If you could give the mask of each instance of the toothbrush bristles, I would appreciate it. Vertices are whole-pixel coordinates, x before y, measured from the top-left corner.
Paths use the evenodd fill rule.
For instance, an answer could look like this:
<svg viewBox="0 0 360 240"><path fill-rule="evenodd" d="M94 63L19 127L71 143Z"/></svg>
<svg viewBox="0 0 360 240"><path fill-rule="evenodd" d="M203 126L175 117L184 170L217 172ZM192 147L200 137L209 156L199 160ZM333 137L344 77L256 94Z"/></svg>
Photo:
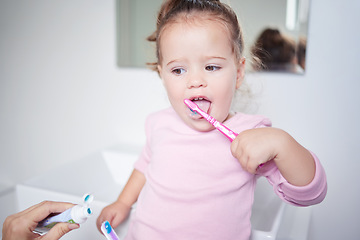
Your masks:
<svg viewBox="0 0 360 240"><path fill-rule="evenodd" d="M199 113L197 111L190 108L188 109L190 109L192 113L197 114Z"/></svg>

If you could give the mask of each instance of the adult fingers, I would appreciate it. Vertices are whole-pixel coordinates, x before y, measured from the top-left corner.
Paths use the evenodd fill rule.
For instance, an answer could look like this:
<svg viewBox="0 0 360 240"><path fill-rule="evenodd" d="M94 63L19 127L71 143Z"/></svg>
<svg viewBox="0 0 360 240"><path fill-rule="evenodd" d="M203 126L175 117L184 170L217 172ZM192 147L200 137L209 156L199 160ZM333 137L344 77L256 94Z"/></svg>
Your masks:
<svg viewBox="0 0 360 240"><path fill-rule="evenodd" d="M46 234L41 237L40 239L43 240L57 240L59 239L67 233L74 229L78 229L80 227L78 224L62 223L58 223Z"/></svg>
<svg viewBox="0 0 360 240"><path fill-rule="evenodd" d="M35 222L38 222L42 220L52 213L60 213L74 206L74 204L70 203L62 202L44 201L34 207L30 208L32 209L26 213L26 217L31 219Z"/></svg>

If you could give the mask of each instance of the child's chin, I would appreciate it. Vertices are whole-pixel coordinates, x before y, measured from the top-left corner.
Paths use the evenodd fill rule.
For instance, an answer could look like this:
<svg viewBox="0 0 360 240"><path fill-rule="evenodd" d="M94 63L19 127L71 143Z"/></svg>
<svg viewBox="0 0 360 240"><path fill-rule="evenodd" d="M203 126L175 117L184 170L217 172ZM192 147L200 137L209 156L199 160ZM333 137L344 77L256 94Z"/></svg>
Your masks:
<svg viewBox="0 0 360 240"><path fill-rule="evenodd" d="M193 123L191 127L196 130L202 132L207 132L212 130L215 128L212 125L203 118L201 119L195 120L194 119L195 123Z"/></svg>

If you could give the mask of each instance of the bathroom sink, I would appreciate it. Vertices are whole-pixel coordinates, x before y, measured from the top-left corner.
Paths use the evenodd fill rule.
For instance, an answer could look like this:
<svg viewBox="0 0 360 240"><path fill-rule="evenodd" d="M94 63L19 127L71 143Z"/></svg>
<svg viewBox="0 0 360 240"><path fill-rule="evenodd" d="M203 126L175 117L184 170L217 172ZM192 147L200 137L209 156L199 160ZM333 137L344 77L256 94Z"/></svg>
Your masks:
<svg viewBox="0 0 360 240"><path fill-rule="evenodd" d="M282 200L278 198L274 192L273 193L272 187L265 178L259 178L257 181L257 185L255 191L254 202L252 210L251 222L252 226L252 233L251 240L255 240L276 239L277 234L283 217L283 213L286 205Z"/></svg>
<svg viewBox="0 0 360 240"><path fill-rule="evenodd" d="M62 239L105 239L105 237L99 233L96 227L96 220L103 207L116 200L118 195L124 186L133 169L133 165L139 155L140 149L136 147L128 147L121 146L96 153L79 160L70 163L53 171L45 173L41 175L28 180L3 194L0 193L0 220L4 220L6 215L25 209L44 200L61 201L65 201L82 204L82 196L86 193L92 193L94 196L94 200L91 206L93 214L86 223L82 224L79 230L73 231L63 237ZM289 231L282 229L283 223L290 220L284 220L285 214L290 219L296 219L291 206L282 202L272 191L272 187L267 183L266 179L261 178L258 181L255 194L255 198L251 220L252 224L252 240L275 239L280 232L285 240ZM126 221L115 229L121 240L126 233L129 221ZM306 227L308 227L309 217L303 217L298 221ZM301 211L296 214L305 215ZM286 228L291 229L291 226L286 225Z"/></svg>

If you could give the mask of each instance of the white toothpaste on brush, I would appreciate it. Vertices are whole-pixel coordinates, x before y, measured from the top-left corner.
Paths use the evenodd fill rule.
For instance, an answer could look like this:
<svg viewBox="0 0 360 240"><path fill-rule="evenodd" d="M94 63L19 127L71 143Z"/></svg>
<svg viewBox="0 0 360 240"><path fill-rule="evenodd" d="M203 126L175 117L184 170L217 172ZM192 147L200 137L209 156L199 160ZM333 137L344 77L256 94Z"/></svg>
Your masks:
<svg viewBox="0 0 360 240"><path fill-rule="evenodd" d="M59 214L50 216L38 223L38 224L34 232L38 233L42 235L47 233L50 229L58 223L62 222L75 223L80 224L86 222L87 219L91 216L92 212L92 211L89 205L93 200L93 196L89 194L85 194L83 200L84 198L84 204L82 205L76 205L73 207Z"/></svg>

